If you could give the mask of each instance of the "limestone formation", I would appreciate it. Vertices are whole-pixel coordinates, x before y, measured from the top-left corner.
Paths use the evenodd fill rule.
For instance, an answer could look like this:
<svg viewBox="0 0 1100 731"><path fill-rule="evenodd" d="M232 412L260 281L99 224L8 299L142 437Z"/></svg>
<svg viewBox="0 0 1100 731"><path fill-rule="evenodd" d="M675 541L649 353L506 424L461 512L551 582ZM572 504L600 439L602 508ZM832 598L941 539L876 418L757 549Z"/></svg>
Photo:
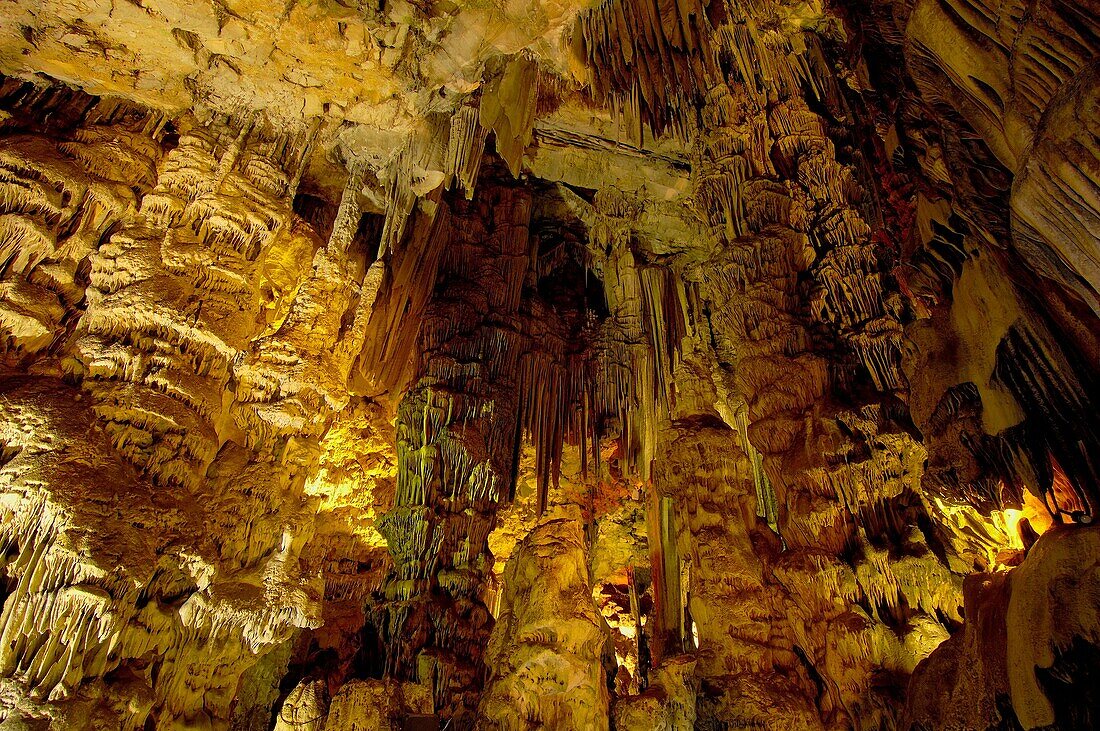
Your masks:
<svg viewBox="0 0 1100 731"><path fill-rule="evenodd" d="M1100 533L1100 5L1094 0L727 0L470 3L202 0L8 0L0 17L0 728L335 731L375 729L685 731L689 729L1091 729L1100 725Z"/></svg>
<svg viewBox="0 0 1100 731"><path fill-rule="evenodd" d="M497 623L486 652L486 663L494 669L479 704L480 728L489 729L571 728L608 729L608 683L602 660L610 638L608 629L592 598L583 527L578 509L546 517L532 530L514 552L502 577L504 592L497 615Z"/></svg>

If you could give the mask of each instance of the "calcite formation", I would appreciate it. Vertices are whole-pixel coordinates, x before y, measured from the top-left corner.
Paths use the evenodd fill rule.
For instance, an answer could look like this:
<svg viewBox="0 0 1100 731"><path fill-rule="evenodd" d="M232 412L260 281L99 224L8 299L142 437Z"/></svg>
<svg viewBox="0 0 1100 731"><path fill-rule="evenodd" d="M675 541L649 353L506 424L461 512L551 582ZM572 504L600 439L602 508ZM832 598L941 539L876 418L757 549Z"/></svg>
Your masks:
<svg viewBox="0 0 1100 731"><path fill-rule="evenodd" d="M1095 523L1100 501L1100 7L1095 0L605 0L493 3L8 0L0 19L0 728L41 729L518 730L859 729L1093 729L1100 723L1100 541Z"/></svg>
<svg viewBox="0 0 1100 731"><path fill-rule="evenodd" d="M505 593L486 653L486 662L493 670L479 706L480 728L495 729L576 727L596 730L609 728L609 690L603 661L610 644L609 628L593 600L581 513L575 505L573 509L547 515L522 541L509 560L502 579Z"/></svg>

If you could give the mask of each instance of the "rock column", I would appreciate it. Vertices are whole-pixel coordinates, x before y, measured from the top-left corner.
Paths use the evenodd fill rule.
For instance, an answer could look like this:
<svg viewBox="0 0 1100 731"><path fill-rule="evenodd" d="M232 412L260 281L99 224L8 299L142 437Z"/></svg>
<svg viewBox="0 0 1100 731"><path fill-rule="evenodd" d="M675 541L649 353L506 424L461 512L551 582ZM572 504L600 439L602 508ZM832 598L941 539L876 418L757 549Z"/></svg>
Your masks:
<svg viewBox="0 0 1100 731"><path fill-rule="evenodd" d="M394 559L395 573L385 589L389 672L403 678L416 678L434 687L437 710L460 726L471 723L485 672L481 657L493 621L481 598L485 576L492 564L487 542L499 503L508 497L514 472L517 432L517 378L521 336L514 328L529 259L530 194L518 185L483 185L472 202L453 199L444 235L449 236L435 288L421 325L418 348L421 360L417 379L400 403L397 421L399 460L395 503L380 525Z"/></svg>

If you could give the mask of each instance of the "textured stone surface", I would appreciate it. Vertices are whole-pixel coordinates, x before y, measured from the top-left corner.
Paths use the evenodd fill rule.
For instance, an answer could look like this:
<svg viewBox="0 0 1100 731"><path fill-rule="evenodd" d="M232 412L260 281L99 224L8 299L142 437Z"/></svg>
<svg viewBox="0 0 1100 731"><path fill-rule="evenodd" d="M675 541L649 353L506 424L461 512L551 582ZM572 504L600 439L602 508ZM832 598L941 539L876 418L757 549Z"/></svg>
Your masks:
<svg viewBox="0 0 1100 731"><path fill-rule="evenodd" d="M966 611L975 620L957 635L940 646L918 669L911 682L907 722L914 727L941 728L1002 728L1017 722L1024 728L1086 728L1096 720L1096 693L1091 681L1097 636L1097 529L1090 527L1077 530L1056 529L1043 535L1020 565L1005 573L971 583L967 596Z"/></svg>
<svg viewBox="0 0 1100 731"><path fill-rule="evenodd" d="M608 628L593 601L587 566L583 525L578 511L563 509L561 514L553 513L541 521L518 546L503 574L504 591L497 617L497 623L486 651L486 663L493 669L479 707L480 729L582 728L607 729L609 720L607 677L602 662L609 639Z"/></svg>
<svg viewBox="0 0 1100 731"><path fill-rule="evenodd" d="M1100 8L1094 0L920 0L430 3L10 0L0 32L0 727L39 729L377 729L423 715L450 729L866 729L1093 728L1100 661L1094 518L1100 505L1100 198L1097 138Z"/></svg>

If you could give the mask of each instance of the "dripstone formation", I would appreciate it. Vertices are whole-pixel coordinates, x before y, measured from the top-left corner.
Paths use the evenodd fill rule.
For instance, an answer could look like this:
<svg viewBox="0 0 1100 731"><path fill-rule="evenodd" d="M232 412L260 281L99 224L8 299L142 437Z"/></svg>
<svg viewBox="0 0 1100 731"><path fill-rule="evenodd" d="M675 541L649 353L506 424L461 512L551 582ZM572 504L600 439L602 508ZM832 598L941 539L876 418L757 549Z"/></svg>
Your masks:
<svg viewBox="0 0 1100 731"><path fill-rule="evenodd" d="M601 0L519 3L190 0L9 0L0 9L0 730L450 731L1013 730L1100 728L1100 4L1093 0Z"/></svg>

